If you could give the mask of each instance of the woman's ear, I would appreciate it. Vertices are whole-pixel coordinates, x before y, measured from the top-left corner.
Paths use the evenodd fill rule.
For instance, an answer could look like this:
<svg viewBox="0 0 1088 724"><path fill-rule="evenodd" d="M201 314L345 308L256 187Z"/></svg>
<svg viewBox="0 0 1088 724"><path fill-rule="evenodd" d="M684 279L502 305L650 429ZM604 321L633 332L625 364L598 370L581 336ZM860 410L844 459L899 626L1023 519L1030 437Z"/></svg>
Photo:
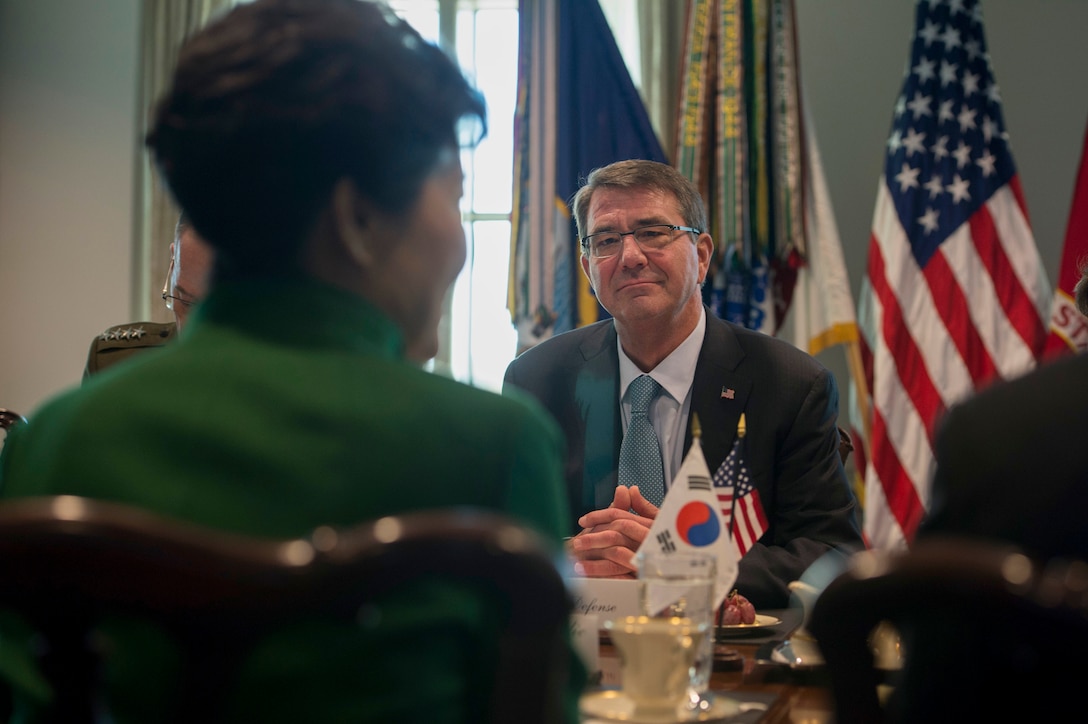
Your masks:
<svg viewBox="0 0 1088 724"><path fill-rule="evenodd" d="M370 202L361 195L353 182L347 177L338 180L333 187L332 200L333 224L343 251L362 268L370 267L375 261L374 236L372 232Z"/></svg>

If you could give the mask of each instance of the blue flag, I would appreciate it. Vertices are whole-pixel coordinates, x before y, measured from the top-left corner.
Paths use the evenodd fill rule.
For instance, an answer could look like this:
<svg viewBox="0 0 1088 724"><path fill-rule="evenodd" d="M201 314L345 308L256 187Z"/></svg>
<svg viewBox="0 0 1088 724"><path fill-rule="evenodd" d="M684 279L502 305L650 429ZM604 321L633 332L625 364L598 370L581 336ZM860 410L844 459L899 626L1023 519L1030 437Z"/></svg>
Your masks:
<svg viewBox="0 0 1088 724"><path fill-rule="evenodd" d="M523 349L555 334L605 318L608 314L596 303L580 270L580 251L576 229L567 203L593 169L621 160L636 158L668 161L597 0L520 0L521 23L518 106L515 124L515 209L512 236L510 312L519 331L519 346Z"/></svg>

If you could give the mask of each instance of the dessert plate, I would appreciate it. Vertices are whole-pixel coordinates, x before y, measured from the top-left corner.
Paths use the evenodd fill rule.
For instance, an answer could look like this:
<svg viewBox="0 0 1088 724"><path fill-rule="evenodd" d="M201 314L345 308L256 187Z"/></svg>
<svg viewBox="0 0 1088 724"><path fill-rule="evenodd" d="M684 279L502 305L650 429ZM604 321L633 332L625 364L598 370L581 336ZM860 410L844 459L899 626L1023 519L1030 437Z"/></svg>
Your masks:
<svg viewBox="0 0 1088 724"><path fill-rule="evenodd" d="M750 624L725 624L717 626L717 630L720 634L729 635L729 634L742 633L766 629L781 623L781 619L768 615L756 614L755 621Z"/></svg>

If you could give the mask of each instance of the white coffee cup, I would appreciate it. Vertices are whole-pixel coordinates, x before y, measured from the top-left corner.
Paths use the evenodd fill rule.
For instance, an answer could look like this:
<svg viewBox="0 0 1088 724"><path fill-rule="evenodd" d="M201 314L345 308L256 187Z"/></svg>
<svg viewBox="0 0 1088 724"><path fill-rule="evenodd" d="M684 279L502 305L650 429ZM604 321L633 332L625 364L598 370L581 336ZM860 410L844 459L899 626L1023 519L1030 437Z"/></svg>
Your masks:
<svg viewBox="0 0 1088 724"><path fill-rule="evenodd" d="M682 618L653 618L645 616L630 616L603 622L620 654L622 688L625 695L634 703L636 712L641 715L667 715L685 704L690 683L690 671L702 644L708 638L708 625L704 622L696 622Z"/></svg>

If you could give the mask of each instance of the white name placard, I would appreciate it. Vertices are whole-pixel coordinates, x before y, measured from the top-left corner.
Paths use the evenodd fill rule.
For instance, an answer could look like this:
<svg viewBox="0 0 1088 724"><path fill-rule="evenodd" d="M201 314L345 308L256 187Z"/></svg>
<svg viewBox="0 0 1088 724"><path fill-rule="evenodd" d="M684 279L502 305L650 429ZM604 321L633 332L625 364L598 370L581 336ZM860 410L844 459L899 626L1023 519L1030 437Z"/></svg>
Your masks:
<svg viewBox="0 0 1088 724"><path fill-rule="evenodd" d="M600 671L599 646L599 623L596 616L592 615L571 614L570 621L571 639L575 649L582 658L587 670L591 675Z"/></svg>
<svg viewBox="0 0 1088 724"><path fill-rule="evenodd" d="M577 577L568 580L574 599L574 604L571 620L572 639L576 648L582 656L591 675L601 686L620 686L619 660L615 657L604 659L599 658L599 633L605 621L631 615L640 615L639 582L633 579L602 579Z"/></svg>
<svg viewBox="0 0 1088 724"><path fill-rule="evenodd" d="M578 577L570 579L571 590L574 596L574 615L595 616L600 626L607 620L632 615L642 615L639 599L639 581L632 579L603 579Z"/></svg>

